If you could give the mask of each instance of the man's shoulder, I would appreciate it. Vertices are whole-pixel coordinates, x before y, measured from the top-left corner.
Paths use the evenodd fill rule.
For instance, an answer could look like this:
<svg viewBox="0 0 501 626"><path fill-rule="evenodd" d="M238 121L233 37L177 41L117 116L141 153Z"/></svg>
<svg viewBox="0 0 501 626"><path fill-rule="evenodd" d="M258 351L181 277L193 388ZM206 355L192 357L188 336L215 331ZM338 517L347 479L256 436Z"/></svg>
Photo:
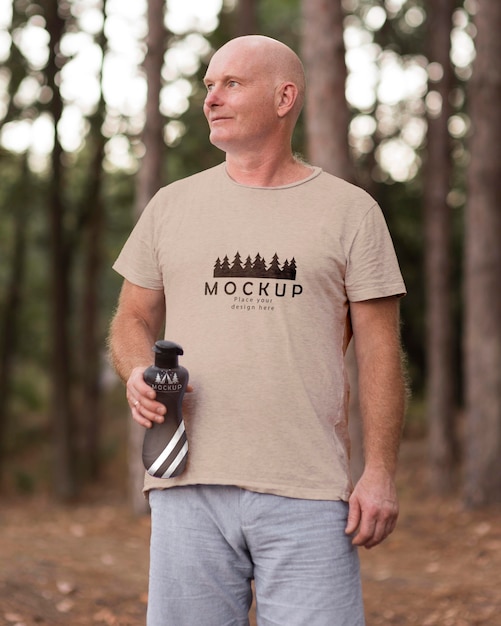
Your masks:
<svg viewBox="0 0 501 626"><path fill-rule="evenodd" d="M319 182L325 186L352 197L357 197L366 200L374 202L374 200L366 190L356 184L322 170L321 174L319 177Z"/></svg>
<svg viewBox="0 0 501 626"><path fill-rule="evenodd" d="M322 171L320 176L318 176L312 189L317 202L327 204L338 216L343 209L349 212L352 217L360 214L364 214L377 205L376 200L366 191L361 187L346 180L332 174Z"/></svg>
<svg viewBox="0 0 501 626"><path fill-rule="evenodd" d="M194 200L207 195L210 189L217 187L216 182L218 178L222 178L221 172L224 172L224 163L208 169L174 181L160 188L154 195L143 211L144 219L149 216L155 219L159 216L165 216L167 207L175 208L189 204L193 204Z"/></svg>
<svg viewBox="0 0 501 626"><path fill-rule="evenodd" d="M163 187L160 191L179 191L186 189L195 190L206 184L210 184L220 175L225 165L222 163L210 168L176 180Z"/></svg>

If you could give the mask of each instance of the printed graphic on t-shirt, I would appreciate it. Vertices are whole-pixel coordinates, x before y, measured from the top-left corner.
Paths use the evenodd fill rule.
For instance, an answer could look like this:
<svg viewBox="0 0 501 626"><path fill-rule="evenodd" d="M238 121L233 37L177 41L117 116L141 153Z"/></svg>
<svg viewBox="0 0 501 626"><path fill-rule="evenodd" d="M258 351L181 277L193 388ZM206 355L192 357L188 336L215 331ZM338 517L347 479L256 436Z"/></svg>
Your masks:
<svg viewBox="0 0 501 626"><path fill-rule="evenodd" d="M232 263L229 262L228 256L225 256L222 262L219 257L215 262L214 273L214 277L246 277L271 278L285 280L295 280L296 276L296 262L293 256L290 262L286 258L281 266L277 253L274 254L268 268L264 258L258 253L252 261L250 254L243 264L239 252L237 252Z"/></svg>
<svg viewBox="0 0 501 626"><path fill-rule="evenodd" d="M268 262L258 253L253 257L249 254L244 261L238 250L231 263L227 254L216 259L213 269L213 278L217 280L205 283L205 296L228 297L228 303L233 310L246 311L264 311L273 312L282 298L295 298L301 295L303 291L303 286L295 282L297 271L297 264L295 258L285 259L282 263L276 251Z"/></svg>

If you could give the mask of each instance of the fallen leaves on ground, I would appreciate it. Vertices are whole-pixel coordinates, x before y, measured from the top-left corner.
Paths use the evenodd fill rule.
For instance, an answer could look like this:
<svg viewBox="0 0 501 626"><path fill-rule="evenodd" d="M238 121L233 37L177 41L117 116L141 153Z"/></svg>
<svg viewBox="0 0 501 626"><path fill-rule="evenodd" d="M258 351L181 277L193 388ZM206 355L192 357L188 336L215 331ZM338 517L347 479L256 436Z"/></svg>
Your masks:
<svg viewBox="0 0 501 626"><path fill-rule="evenodd" d="M123 499L110 497L110 492L94 495L92 500L68 508L43 497L5 498L0 507L0 626L144 626L146 613L149 528L149 518L136 519L129 511ZM501 507L477 511L465 511L456 497L438 499L427 494L425 474L425 451L422 442L404 442L400 476L401 514L397 530L381 547L361 552L362 573L368 626L501 626Z"/></svg>

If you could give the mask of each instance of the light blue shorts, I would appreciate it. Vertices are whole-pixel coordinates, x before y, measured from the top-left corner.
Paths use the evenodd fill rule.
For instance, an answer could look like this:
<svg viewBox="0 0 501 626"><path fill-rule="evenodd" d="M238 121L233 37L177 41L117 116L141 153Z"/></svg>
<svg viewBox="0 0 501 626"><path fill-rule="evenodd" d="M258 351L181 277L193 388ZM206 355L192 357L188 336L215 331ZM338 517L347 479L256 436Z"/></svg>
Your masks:
<svg viewBox="0 0 501 626"><path fill-rule="evenodd" d="M259 626L364 626L364 620L358 555L344 531L348 508L346 502L305 500L251 492L235 487L201 485L150 491L152 519L149 595L147 618L147 626L249 626L248 613L252 601L251 580L255 581L257 621Z"/></svg>

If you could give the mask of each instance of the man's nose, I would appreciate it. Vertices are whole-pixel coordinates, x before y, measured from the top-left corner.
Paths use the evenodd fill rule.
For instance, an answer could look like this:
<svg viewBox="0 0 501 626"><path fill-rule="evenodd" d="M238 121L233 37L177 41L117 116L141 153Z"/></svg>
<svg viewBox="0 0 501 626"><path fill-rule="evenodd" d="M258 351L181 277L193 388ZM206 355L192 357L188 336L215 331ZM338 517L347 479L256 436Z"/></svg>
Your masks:
<svg viewBox="0 0 501 626"><path fill-rule="evenodd" d="M219 104L220 100L218 93L215 87L214 87L209 91L207 92L204 103L208 108L215 106Z"/></svg>

